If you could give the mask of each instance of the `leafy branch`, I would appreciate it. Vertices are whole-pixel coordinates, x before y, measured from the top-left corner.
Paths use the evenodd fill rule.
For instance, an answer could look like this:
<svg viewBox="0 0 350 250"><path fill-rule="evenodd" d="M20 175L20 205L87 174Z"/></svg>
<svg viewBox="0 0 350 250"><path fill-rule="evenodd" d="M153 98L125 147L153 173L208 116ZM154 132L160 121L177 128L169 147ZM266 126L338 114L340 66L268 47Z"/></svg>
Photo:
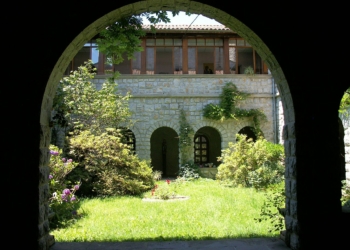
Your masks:
<svg viewBox="0 0 350 250"><path fill-rule="evenodd" d="M74 71L68 76L63 78L60 82L53 103L53 109L55 114L52 120L54 124L63 127L68 127L79 130L83 130L88 129L95 132L102 131L109 127L115 127L125 123L131 124L130 117L131 113L128 107L128 101L131 95L122 96L117 94L117 84L113 81L107 80L99 91L92 82L96 73L94 71L92 61L90 60L83 66L78 67L78 70Z"/></svg>
<svg viewBox="0 0 350 250"><path fill-rule="evenodd" d="M125 54L128 60L133 59L135 53L144 50L141 46L141 37L145 36L146 34L142 26L143 24L142 17L145 17L151 24L151 32L156 34L156 29L154 25L161 22L168 23L171 21L166 11L154 11L121 18L115 23L109 26L101 32L96 40L98 50L106 56L107 62L109 64L119 64L124 61ZM175 16L179 14L179 11L172 11L172 15ZM120 75L117 71L112 78L116 78ZM190 15L190 12L185 14Z"/></svg>
<svg viewBox="0 0 350 250"><path fill-rule="evenodd" d="M339 108L339 113L346 114L347 114L347 108L349 108L350 106L350 88L348 88L345 92L341 100Z"/></svg>

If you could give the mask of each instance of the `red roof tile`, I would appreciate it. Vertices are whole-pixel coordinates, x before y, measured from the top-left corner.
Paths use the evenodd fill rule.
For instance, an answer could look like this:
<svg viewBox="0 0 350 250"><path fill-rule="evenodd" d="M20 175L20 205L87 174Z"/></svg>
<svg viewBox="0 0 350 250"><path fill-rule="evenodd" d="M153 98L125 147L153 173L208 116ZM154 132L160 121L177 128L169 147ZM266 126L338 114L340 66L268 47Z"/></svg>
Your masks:
<svg viewBox="0 0 350 250"><path fill-rule="evenodd" d="M180 25L162 24L158 24L154 25L157 30L158 31L170 31L175 32L184 31L189 30L187 31L215 32L224 32L235 33L227 27L223 25ZM146 24L148 25L143 25L144 30L150 30L150 24Z"/></svg>

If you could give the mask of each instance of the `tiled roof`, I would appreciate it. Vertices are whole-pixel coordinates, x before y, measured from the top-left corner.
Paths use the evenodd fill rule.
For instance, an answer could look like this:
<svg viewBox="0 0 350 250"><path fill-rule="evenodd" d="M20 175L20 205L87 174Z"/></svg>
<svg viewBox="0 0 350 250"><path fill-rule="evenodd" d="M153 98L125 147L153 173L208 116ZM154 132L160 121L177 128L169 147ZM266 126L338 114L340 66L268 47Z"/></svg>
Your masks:
<svg viewBox="0 0 350 250"><path fill-rule="evenodd" d="M235 33L227 27L223 25L181 25L161 24L157 24L155 25L154 25L158 32L159 31L182 32L187 30L188 31L194 31L199 32L197 31L204 32L222 32ZM144 30L150 30L151 25L147 24L148 25L143 25Z"/></svg>

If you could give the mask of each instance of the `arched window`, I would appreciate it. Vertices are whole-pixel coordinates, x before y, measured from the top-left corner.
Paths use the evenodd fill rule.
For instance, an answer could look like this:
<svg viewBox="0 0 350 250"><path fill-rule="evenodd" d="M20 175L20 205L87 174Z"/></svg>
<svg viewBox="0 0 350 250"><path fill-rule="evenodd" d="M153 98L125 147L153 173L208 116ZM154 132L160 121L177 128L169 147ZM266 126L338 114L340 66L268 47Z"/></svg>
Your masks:
<svg viewBox="0 0 350 250"><path fill-rule="evenodd" d="M208 149L209 149L208 139L206 136L202 135L197 135L194 140L194 153L195 163L200 165L208 163L209 155Z"/></svg>

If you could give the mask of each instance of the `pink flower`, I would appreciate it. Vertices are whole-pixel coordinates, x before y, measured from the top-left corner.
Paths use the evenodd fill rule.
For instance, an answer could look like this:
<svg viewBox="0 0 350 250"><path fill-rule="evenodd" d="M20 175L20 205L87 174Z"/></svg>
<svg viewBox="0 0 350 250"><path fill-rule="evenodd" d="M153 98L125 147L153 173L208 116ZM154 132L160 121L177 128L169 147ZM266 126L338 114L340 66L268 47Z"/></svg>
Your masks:
<svg viewBox="0 0 350 250"><path fill-rule="evenodd" d="M170 180L166 180L167 184L170 184Z"/></svg>
<svg viewBox="0 0 350 250"><path fill-rule="evenodd" d="M62 158L62 161L65 162L66 162L66 158Z"/></svg>
<svg viewBox="0 0 350 250"><path fill-rule="evenodd" d="M69 189L64 189L63 192L63 194L68 196L68 195L72 194L71 193Z"/></svg>

